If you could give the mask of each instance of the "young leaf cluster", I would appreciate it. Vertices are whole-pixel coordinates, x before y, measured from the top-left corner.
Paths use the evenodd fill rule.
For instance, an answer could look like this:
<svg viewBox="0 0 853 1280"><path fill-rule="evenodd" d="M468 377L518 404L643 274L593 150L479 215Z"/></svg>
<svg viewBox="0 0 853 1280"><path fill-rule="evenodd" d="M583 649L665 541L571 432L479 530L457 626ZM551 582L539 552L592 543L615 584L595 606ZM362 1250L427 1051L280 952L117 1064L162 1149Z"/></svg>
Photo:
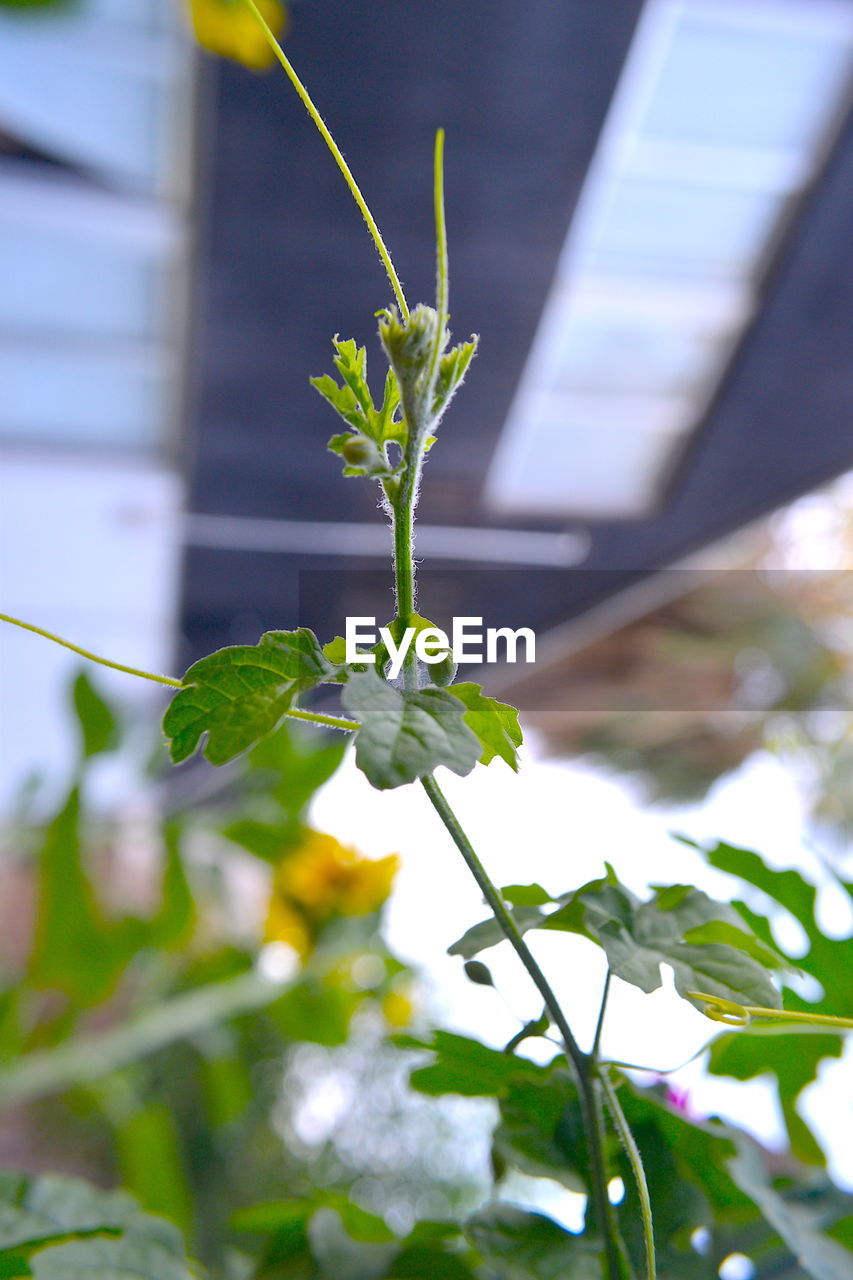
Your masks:
<svg viewBox="0 0 853 1280"><path fill-rule="evenodd" d="M418 467L422 456L431 448L439 425L477 350L476 336L448 350L449 332L438 327L438 314L433 307L419 305L403 320L394 307L380 313L379 337L388 362L382 402L377 409L368 384L366 350L350 339L333 338L333 361L341 382L326 374L311 378L310 382L347 425L347 430L333 436L326 447L344 459L343 476L372 478L382 482L387 497L393 501L399 491L398 483L405 470ZM399 446L398 456L391 457L391 445Z"/></svg>
<svg viewBox="0 0 853 1280"><path fill-rule="evenodd" d="M439 309L421 303L403 320L395 307L379 312L379 337L390 367L396 378L406 420L413 437L414 450L422 448L437 429L476 352L478 341L476 336L448 350L450 335L440 316Z"/></svg>
<svg viewBox="0 0 853 1280"><path fill-rule="evenodd" d="M344 459L344 476L363 476L389 481L399 474L402 464L400 459L392 461L387 447L393 443L405 449L408 427L399 414L400 395L398 383L391 368L387 371L382 402L376 409L367 381L367 360L365 347L358 348L353 340L342 340L336 336L333 340L334 351L333 362L342 381L338 383L329 374L311 378L310 382L348 426L348 430L331 437L327 448Z"/></svg>

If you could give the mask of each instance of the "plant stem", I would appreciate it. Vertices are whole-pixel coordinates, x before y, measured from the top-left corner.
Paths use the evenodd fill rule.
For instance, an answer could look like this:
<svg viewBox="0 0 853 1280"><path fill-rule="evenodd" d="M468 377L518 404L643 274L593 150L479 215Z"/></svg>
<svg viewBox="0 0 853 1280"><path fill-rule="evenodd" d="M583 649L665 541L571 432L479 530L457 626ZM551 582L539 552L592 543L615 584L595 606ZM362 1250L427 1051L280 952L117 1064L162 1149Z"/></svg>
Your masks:
<svg viewBox="0 0 853 1280"><path fill-rule="evenodd" d="M434 213L436 233L436 303L437 323L435 341L426 382L428 399L432 397L438 371L448 319L449 285L449 275L446 224L444 201L444 129L438 129L436 135L434 157Z"/></svg>
<svg viewBox="0 0 853 1280"><path fill-rule="evenodd" d="M274 55L282 67L337 164L364 219L389 279L403 319L409 316L409 311L402 286L385 243L375 220L347 163L313 101L269 26L253 0L244 0L261 29Z"/></svg>
<svg viewBox="0 0 853 1280"><path fill-rule="evenodd" d="M414 497L409 479L409 469L415 463L411 458L401 482L398 499L393 508L394 566L396 609L397 616L404 619L415 610L415 589L413 551Z"/></svg>
<svg viewBox="0 0 853 1280"><path fill-rule="evenodd" d="M596 1221L603 1237L606 1255L608 1280L623 1280L625 1269L612 1208L608 1196L601 1112L590 1058L581 1050L550 984L524 941L522 934L433 776L429 775L421 780L428 797L475 879L505 936L512 946L542 996L546 1007L562 1038L577 1080L581 1108L589 1149L592 1202Z"/></svg>
<svg viewBox="0 0 853 1280"><path fill-rule="evenodd" d="M0 613L0 620L32 632L66 648L88 660L109 668L163 685L176 688L183 687L181 680L148 672L140 669L108 660L93 653L49 631L11 616Z"/></svg>
<svg viewBox="0 0 853 1280"><path fill-rule="evenodd" d="M596 1026L591 1054L593 1061L597 1062L599 1057L600 1044L603 1028L611 982L612 970L608 967L604 983L600 1007Z"/></svg>
<svg viewBox="0 0 853 1280"><path fill-rule="evenodd" d="M576 1076L582 1115L589 1148L591 1195L594 1217L604 1241L607 1280L624 1280L626 1269L613 1210L608 1197L602 1113L592 1060L582 1052L554 993L432 774L421 779L426 793L482 891L499 924L541 994L551 1018L559 1030ZM423 443L429 424L420 420L420 406L405 404L404 409L408 425L406 464L395 501L391 505L394 539L394 574L398 618L415 611L415 572L413 552L414 519L423 454ZM440 182L441 144L436 142L436 209L437 219L439 308L447 309L446 244L443 248L443 207ZM411 650L402 671L405 690L418 688L417 658Z"/></svg>
<svg viewBox="0 0 853 1280"><path fill-rule="evenodd" d="M436 230L436 309L438 317L438 326L437 349L441 350L443 329L447 326L448 319L449 276L444 191L444 130L440 128L436 132L434 159L434 214Z"/></svg>
<svg viewBox="0 0 853 1280"><path fill-rule="evenodd" d="M474 876L504 932L543 997L549 1013L560 1032L577 1077L580 1101L589 1146L593 1205L596 1219L604 1239L608 1280L623 1280L625 1265L607 1191L601 1111L592 1060L582 1052L550 986L432 775L421 780L431 801ZM397 615L404 619L414 611L416 598L413 547L414 516L434 384L443 343L448 309L448 275L443 183L443 130L436 136L434 193L437 247L437 336L426 380L423 413L404 403L409 435L406 466L392 509L394 536L394 567ZM402 287L377 225L352 174L323 119L254 1L244 0L334 158L369 229L392 286L403 320L410 314ZM417 660L411 654L403 672L406 689L417 688ZM302 713L300 717L330 724L336 719ZM356 722L338 721L335 727L357 728Z"/></svg>
<svg viewBox="0 0 853 1280"><path fill-rule="evenodd" d="M47 630L9 615L0 613L0 621L9 623L36 634L72 651L87 660L108 668L172 688L180 689L185 687L184 682L178 679L153 673L124 664L117 663L89 651ZM358 721L291 708L284 713L289 717L344 731L356 731L360 726Z"/></svg>
<svg viewBox="0 0 853 1280"><path fill-rule="evenodd" d="M291 708L284 714L288 717L347 732L355 732L361 727L360 722L346 718L338 717Z"/></svg>
<svg viewBox="0 0 853 1280"><path fill-rule="evenodd" d="M646 1176L640 1153L621 1106L615 1089L606 1070L600 1072L599 1077L608 1109L628 1157L636 1183L641 1210L647 1273L647 1280L656 1280L656 1267L652 1211Z"/></svg>

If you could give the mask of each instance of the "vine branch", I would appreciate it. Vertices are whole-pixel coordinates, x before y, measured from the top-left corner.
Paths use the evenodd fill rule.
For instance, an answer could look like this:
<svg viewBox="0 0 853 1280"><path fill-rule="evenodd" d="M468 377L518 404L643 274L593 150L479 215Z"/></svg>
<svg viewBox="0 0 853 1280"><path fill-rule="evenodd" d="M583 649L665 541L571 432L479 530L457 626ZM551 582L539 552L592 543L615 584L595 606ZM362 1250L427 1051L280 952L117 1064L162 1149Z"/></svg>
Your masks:
<svg viewBox="0 0 853 1280"><path fill-rule="evenodd" d="M282 67L340 170L356 204L364 219L389 279L402 316L408 318L409 310L401 283L379 228L345 159L308 92L283 50L271 29L253 0L244 0L259 26L275 57Z"/></svg>
<svg viewBox="0 0 853 1280"><path fill-rule="evenodd" d="M607 1192L607 1177L601 1117L590 1059L580 1048L554 992L524 940L520 930L484 867L433 775L421 779L423 788L481 890L500 927L542 996L548 1012L559 1031L576 1076L583 1119L589 1147L592 1201L597 1222L603 1236L609 1280L623 1280L625 1268L613 1211Z"/></svg>
<svg viewBox="0 0 853 1280"><path fill-rule="evenodd" d="M612 970L608 967L603 988L598 1017L591 1052L592 1059L597 1062L599 1057L600 1045L610 989L612 974Z"/></svg>
<svg viewBox="0 0 853 1280"><path fill-rule="evenodd" d="M97 664L159 684L179 689L183 687L182 681L171 677L160 675L127 665L115 662L97 655L45 629L12 616L0 613L0 620L34 633L72 651L82 657Z"/></svg>
<svg viewBox="0 0 853 1280"><path fill-rule="evenodd" d="M180 689L185 687L183 681L172 677L157 674L124 664L118 663L96 654L50 631L12 616L0 613L0 622L5 622L36 634L73 652L87 660L102 666L152 682L172 688ZM288 717L347 732L354 732L361 727L359 721L289 707L283 714Z"/></svg>
<svg viewBox="0 0 853 1280"><path fill-rule="evenodd" d="M641 1211L647 1272L647 1280L656 1280L656 1268L652 1212L647 1180L641 1156L632 1132L619 1102L616 1091L605 1067L599 1076L607 1107L631 1165L637 1188Z"/></svg>

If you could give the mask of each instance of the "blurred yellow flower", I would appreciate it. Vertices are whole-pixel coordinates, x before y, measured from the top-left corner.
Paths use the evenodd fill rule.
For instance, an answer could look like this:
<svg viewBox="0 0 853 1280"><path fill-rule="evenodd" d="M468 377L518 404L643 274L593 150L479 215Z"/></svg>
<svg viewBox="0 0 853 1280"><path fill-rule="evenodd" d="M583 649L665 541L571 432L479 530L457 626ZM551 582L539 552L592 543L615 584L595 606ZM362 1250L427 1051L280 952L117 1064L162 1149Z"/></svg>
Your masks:
<svg viewBox="0 0 853 1280"><path fill-rule="evenodd" d="M266 941L286 941L304 958L310 953L320 929L334 917L363 915L378 909L388 897L399 863L396 855L377 860L366 859L328 834L307 830L299 846L283 858L275 873L265 929Z"/></svg>
<svg viewBox="0 0 853 1280"><path fill-rule="evenodd" d="M391 990L382 999L381 1004L382 1014L390 1028L401 1029L410 1025L414 1010L413 1002L405 995L400 992Z"/></svg>
<svg viewBox="0 0 853 1280"><path fill-rule="evenodd" d="M307 922L303 918L281 895L274 892L269 901L265 929L265 940L285 943L290 946L304 959L309 955L313 945L313 938Z"/></svg>
<svg viewBox="0 0 853 1280"><path fill-rule="evenodd" d="M274 56L256 19L243 0L189 0L193 28L198 42L211 52L237 60L247 66L257 69L268 67L274 60ZM275 35L279 35L284 27L286 12L281 0L256 0L258 8Z"/></svg>

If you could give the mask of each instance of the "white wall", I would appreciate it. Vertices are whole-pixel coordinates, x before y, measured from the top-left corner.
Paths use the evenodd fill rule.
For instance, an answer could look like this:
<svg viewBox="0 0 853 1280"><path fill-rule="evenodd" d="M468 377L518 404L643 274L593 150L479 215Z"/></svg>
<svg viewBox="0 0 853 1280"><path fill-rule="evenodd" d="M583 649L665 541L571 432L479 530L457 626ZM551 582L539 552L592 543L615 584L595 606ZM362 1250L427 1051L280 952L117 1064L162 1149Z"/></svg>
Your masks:
<svg viewBox="0 0 853 1280"><path fill-rule="evenodd" d="M172 674L176 603L180 562L178 527L181 493L178 478L162 467L129 459L108 461L83 456L11 452L0 455L0 610L57 633L108 658L159 673ZM73 731L68 712L68 681L83 660L42 638L0 622L0 812L29 773L36 770L58 781L72 764ZM153 717L165 694L152 683L91 666L91 674L122 701L149 708Z"/></svg>

